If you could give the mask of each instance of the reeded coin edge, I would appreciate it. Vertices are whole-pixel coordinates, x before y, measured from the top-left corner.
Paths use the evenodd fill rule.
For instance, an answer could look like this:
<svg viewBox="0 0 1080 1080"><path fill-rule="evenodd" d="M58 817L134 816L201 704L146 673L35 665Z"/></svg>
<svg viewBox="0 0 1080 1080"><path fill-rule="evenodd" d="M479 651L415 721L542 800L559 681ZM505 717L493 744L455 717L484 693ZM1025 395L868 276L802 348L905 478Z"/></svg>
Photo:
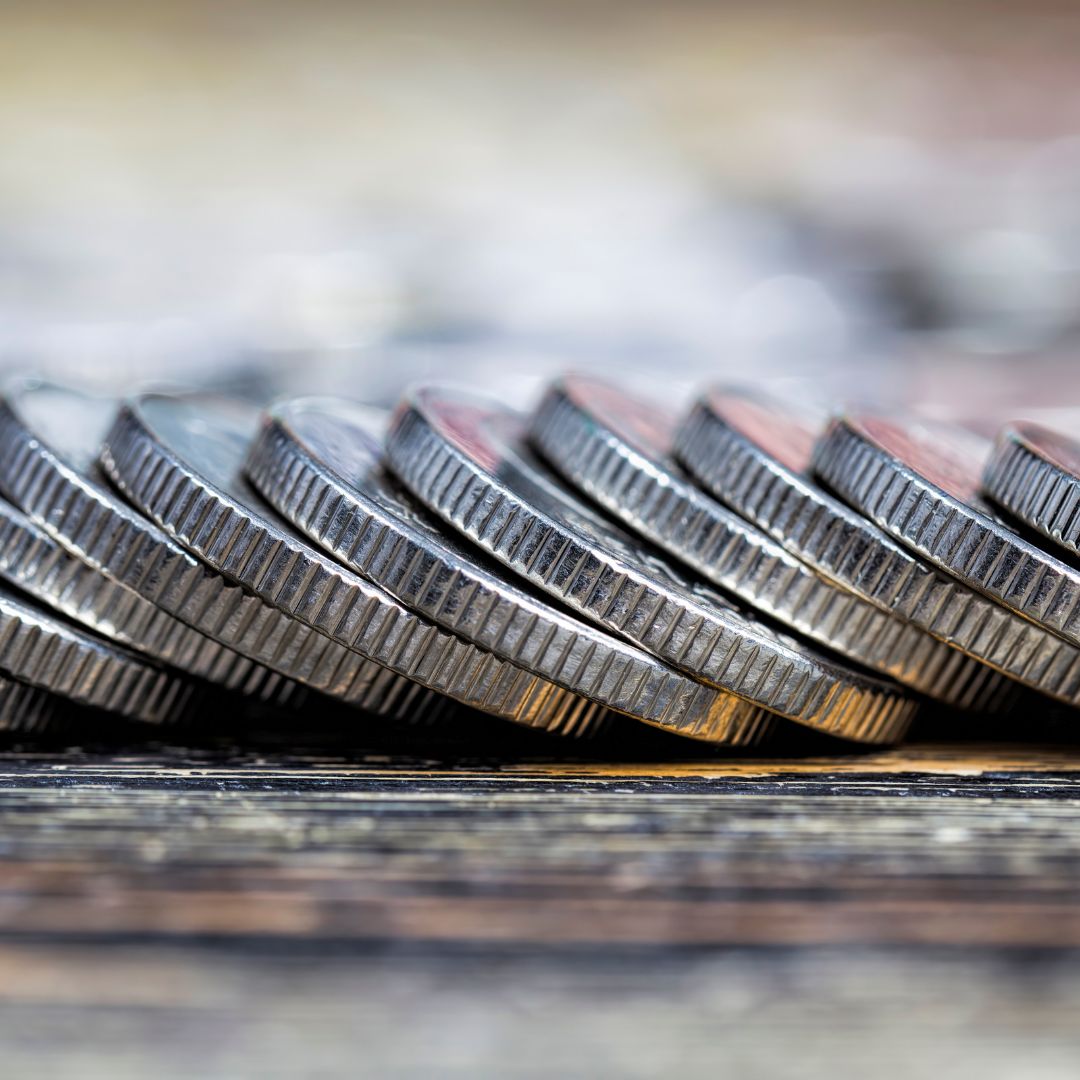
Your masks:
<svg viewBox="0 0 1080 1080"><path fill-rule="evenodd" d="M198 632L280 675L366 711L389 718L407 714L417 700L413 684L386 681L377 668L353 670L347 651L217 574L172 541L167 534L112 493L71 468L21 423L6 399L0 399L0 489L22 512L60 544L99 572L131 590ZM287 686L277 701L301 697L301 690Z"/></svg>
<svg viewBox="0 0 1080 1080"><path fill-rule="evenodd" d="M1080 644L1080 576L1046 552L1041 551L986 515L951 496L851 428L845 420L834 420L815 450L813 470L838 495L906 545L965 584L1006 605L1010 609L1076 645Z"/></svg>
<svg viewBox="0 0 1080 1080"><path fill-rule="evenodd" d="M788 549L820 570L948 644L1033 689L1071 705L1080 705L1080 649L955 579L924 564L870 520L782 465L711 411L706 402L698 402L680 429L676 445L685 467L713 493L773 535L784 533Z"/></svg>
<svg viewBox="0 0 1080 1080"><path fill-rule="evenodd" d="M248 476L268 502L296 527L352 569L374 581L409 607L503 658L565 688L642 721L669 728L677 715L686 730L696 729L699 716L702 731L721 732L733 725L727 714L734 705L744 709L757 708L666 667L662 662L584 623L578 631L569 618L516 590L509 596L479 568L450 562L407 522L363 492L357 491L303 445L270 413L248 455ZM450 603L455 588L469 590L466 603Z"/></svg>
<svg viewBox="0 0 1080 1080"><path fill-rule="evenodd" d="M606 721L605 710L425 622L376 587L282 529L276 537L250 510L191 470L142 423L135 404L124 405L103 446L102 463L112 480L135 504L191 552L218 571L356 655L472 707L514 722L568 736L584 735Z"/></svg>
<svg viewBox="0 0 1080 1080"><path fill-rule="evenodd" d="M550 517L530 508L508 490L500 491L474 461L432 429L416 405L407 399L399 408L389 429L386 450L390 467L421 502L500 561L585 614L678 667L789 719L860 742L890 742L902 736L916 708L910 700L875 681L866 689L846 684L768 639L740 632L734 619L718 612L709 619L669 600L638 573L614 559L602 559Z"/></svg>
<svg viewBox="0 0 1080 1080"><path fill-rule="evenodd" d="M63 699L45 690L8 678L0 678L0 731L7 733L36 733L49 728L60 711Z"/></svg>
<svg viewBox="0 0 1080 1080"><path fill-rule="evenodd" d="M0 599L0 673L83 705L106 710L124 717L149 723L169 723L184 716L197 685L109 642L89 636L76 627L57 622L3 595Z"/></svg>
<svg viewBox="0 0 1080 1080"><path fill-rule="evenodd" d="M1049 460L1014 427L1008 426L998 435L983 475L983 490L988 497L1023 524L1065 549L1071 556L1080 555L1080 478L1061 466Z"/></svg>
<svg viewBox="0 0 1080 1080"><path fill-rule="evenodd" d="M855 662L940 702L956 707L984 711L1010 697L1004 679L991 669L831 581L797 559L763 533L679 475L643 454L581 405L557 383L551 387L532 418L531 438L563 477L641 535L722 588L799 633Z"/></svg>

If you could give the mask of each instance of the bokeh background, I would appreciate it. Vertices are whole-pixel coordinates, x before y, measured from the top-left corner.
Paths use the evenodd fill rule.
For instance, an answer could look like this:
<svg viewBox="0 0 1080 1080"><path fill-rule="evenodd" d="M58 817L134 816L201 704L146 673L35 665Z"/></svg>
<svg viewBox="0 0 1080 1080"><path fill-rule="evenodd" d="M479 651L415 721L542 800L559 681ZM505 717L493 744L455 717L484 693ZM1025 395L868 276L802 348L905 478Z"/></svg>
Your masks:
<svg viewBox="0 0 1080 1080"><path fill-rule="evenodd" d="M390 401L407 380L431 375L482 381L510 397L528 393L547 372L569 366L664 377L673 386L720 376L801 380L823 393L993 409L1080 400L1073 354L1080 315L1080 12L1076 4L803 3L588 0L349 3L342 0L190 0L0 3L0 364L123 390L139 379L176 378L259 394L332 389Z"/></svg>

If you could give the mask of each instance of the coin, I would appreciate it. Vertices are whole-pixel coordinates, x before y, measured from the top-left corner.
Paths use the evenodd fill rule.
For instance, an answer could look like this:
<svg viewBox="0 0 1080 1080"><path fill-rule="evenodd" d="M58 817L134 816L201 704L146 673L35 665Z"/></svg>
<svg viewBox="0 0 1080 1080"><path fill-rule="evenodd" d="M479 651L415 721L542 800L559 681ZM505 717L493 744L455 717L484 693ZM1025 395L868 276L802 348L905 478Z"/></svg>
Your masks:
<svg viewBox="0 0 1080 1080"><path fill-rule="evenodd" d="M653 401L648 405L604 381L581 376L567 376L552 384L532 418L530 432L534 444L565 479L637 533L738 599L813 641L945 704L981 710L996 699L1013 697L1013 687L990 669L836 583L793 556L763 532L698 488L670 457L676 419Z"/></svg>
<svg viewBox="0 0 1080 1080"><path fill-rule="evenodd" d="M159 724L176 721L186 715L197 685L117 645L86 632L68 622L57 619L6 592L0 594L0 674L57 695L79 705L108 711L127 719Z"/></svg>
<svg viewBox="0 0 1080 1080"><path fill-rule="evenodd" d="M716 496L771 535L790 552L859 595L1024 684L1072 704L1080 704L1080 655L1075 647L923 562L870 521L824 490L808 475L814 442L828 420L758 392L727 388L710 391L698 400L676 434L675 451L688 471ZM1002 693L998 703L1008 702L1010 694Z"/></svg>
<svg viewBox="0 0 1080 1080"><path fill-rule="evenodd" d="M295 683L236 654L186 626L144 598L112 580L70 552L8 502L0 498L0 576L19 590L106 638L118 642L197 677L266 702L295 707L304 700L304 690Z"/></svg>
<svg viewBox="0 0 1080 1080"><path fill-rule="evenodd" d="M1017 422L1005 426L998 435L983 474L983 491L987 497L1018 521L1064 549L1073 556L1080 553L1080 443L1067 435L1039 424Z"/></svg>
<svg viewBox="0 0 1080 1080"><path fill-rule="evenodd" d="M835 734L866 742L890 742L901 735L918 707L892 684L850 670L752 620L703 584L682 580L668 564L560 487L523 446L524 418L481 396L439 387L423 387L408 395L394 414L386 443L387 463L414 495L446 521L513 570L584 615L689 673L790 719Z"/></svg>
<svg viewBox="0 0 1080 1080"><path fill-rule="evenodd" d="M990 444L962 428L913 417L866 413L835 418L814 451L813 468L817 476L847 502L914 551L953 576L1075 645L1080 644L1080 573L1018 534L989 511L979 498L980 475ZM1076 673L1069 668L1070 685Z"/></svg>
<svg viewBox="0 0 1080 1080"><path fill-rule="evenodd" d="M243 478L243 462L260 417L257 410L219 398L143 395L126 403L104 442L101 461L110 478L141 509L208 565L354 653L468 706L531 727L571 736L590 733L606 722L606 710L442 630L408 610L382 590L314 548L264 504Z"/></svg>
<svg viewBox="0 0 1080 1080"><path fill-rule="evenodd" d="M273 507L304 534L409 607L451 631L561 687L657 727L717 736L733 731L744 742L769 727L770 714L675 671L652 656L563 611L500 572L479 549L456 540L398 486L380 465L387 414L339 399L313 398L289 401L270 410L248 455L248 478Z"/></svg>
<svg viewBox="0 0 1080 1080"><path fill-rule="evenodd" d="M163 661L182 656L192 640L187 629L200 632L191 647L198 656L204 635L225 648L221 656L225 682L236 671L237 688L275 704L287 704L301 696L291 679L367 711L390 717L412 717L423 692L413 682L395 677L381 666L358 663L354 655L222 577L176 544L171 538L107 487L94 462L98 447L116 411L116 402L45 384L25 383L10 388L0 399L0 490L56 542L98 571L173 617L174 623L163 627ZM422 696L429 709L441 708L441 698Z"/></svg>
<svg viewBox="0 0 1080 1080"><path fill-rule="evenodd" d="M56 695L13 679L0 677L0 731L6 733L35 734L51 727L59 715L70 718L68 713L60 707L63 700Z"/></svg>

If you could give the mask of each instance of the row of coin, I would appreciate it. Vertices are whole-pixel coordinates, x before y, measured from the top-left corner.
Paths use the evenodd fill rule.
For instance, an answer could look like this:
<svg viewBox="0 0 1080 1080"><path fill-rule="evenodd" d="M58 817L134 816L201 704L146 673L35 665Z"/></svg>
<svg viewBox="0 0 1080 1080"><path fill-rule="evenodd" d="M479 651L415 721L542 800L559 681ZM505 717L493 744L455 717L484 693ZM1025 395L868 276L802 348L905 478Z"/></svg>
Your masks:
<svg viewBox="0 0 1080 1080"><path fill-rule="evenodd" d="M142 395L119 405L49 385L22 383L0 398L0 577L10 588L0 594L0 723L22 731L45 723L65 702L155 724L190 715L211 688L277 709L310 710L328 698L393 721L435 716L459 705L564 737L586 735L629 718L678 734L727 746L753 744L786 720L868 745L897 741L924 701L977 714L1010 709L1024 687L1071 707L1080 703L1080 574L1071 560L1080 549L1080 448L1032 426L1006 428L993 450L969 432L909 418L847 415L824 424L758 392L709 391L683 419L600 380L568 375L552 386L530 418L468 391L426 386L409 393L392 416L340 399L299 399L266 410L203 395Z"/></svg>

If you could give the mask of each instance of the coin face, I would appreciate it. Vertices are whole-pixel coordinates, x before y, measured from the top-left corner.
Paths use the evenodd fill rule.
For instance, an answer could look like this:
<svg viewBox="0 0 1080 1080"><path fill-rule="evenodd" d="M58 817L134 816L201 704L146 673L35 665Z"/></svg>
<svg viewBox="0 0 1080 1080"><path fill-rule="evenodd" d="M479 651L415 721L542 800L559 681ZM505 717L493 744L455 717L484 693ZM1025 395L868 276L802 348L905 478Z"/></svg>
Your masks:
<svg viewBox="0 0 1080 1080"><path fill-rule="evenodd" d="M1077 509L1080 504L1080 444L1069 436L1040 424L1018 422L1006 425L998 434L984 471L983 491L990 500L1023 525L1047 538L1071 557L1080 554L1080 524Z"/></svg>
<svg viewBox="0 0 1080 1080"><path fill-rule="evenodd" d="M272 506L304 534L414 610L480 646L572 692L656 726L717 741L745 741L770 723L762 710L682 675L656 658L567 613L506 576L480 549L458 540L403 492L381 467L381 442L388 415L336 399L299 399L271 408L248 455L248 473L254 485Z"/></svg>
<svg viewBox="0 0 1080 1080"><path fill-rule="evenodd" d="M823 489L802 471L809 466L815 430L807 412L754 391L719 387L704 394L685 417L676 436L675 451L684 466L705 489L769 535L794 556L857 595L1020 683L1070 704L1080 704L1080 649L930 566L866 518ZM999 680L986 686L981 701L972 701L975 708L1008 707L1011 696Z"/></svg>
<svg viewBox="0 0 1080 1080"><path fill-rule="evenodd" d="M597 378L567 375L552 385L531 421L531 438L564 478L637 533L748 606L849 659L947 704L981 709L1004 693L1001 681L984 666L802 561L755 525L695 486L670 457L675 421L643 401Z"/></svg>
<svg viewBox="0 0 1080 1080"><path fill-rule="evenodd" d="M413 494L440 516L507 566L585 615L693 675L799 722L862 740L894 739L914 712L915 705L892 685L849 670L750 619L710 588L679 573L653 551L606 520L555 482L523 445L524 419L485 398L444 388L424 387L410 394L396 412L387 438L387 462Z"/></svg>
<svg viewBox="0 0 1080 1080"><path fill-rule="evenodd" d="M814 468L817 475L843 499L918 554L965 584L1000 602L1075 646L1080 644L1080 572L1021 536L986 510L978 496L980 456L990 448L976 443L976 437L940 424L908 423L905 418L858 415L836 418L815 450ZM934 454L935 439L940 439L938 454Z"/></svg>
<svg viewBox="0 0 1080 1080"><path fill-rule="evenodd" d="M476 709L532 727L566 735L587 734L607 722L606 710L438 628L410 611L381 589L315 548L263 503L243 475L245 455L258 426L258 411L206 396L170 397L147 394L126 404L105 440L101 462L108 475L138 507L211 567L345 649L355 657Z"/></svg>
<svg viewBox="0 0 1080 1080"><path fill-rule="evenodd" d="M12 385L0 399L0 492L57 546L116 586L115 590L79 572L75 563L66 564L88 591L78 602L53 588L52 568L11 559L7 567L18 584L59 610L122 642L129 640L160 660L271 705L289 706L302 700L306 686L384 716L412 712L415 684L379 679L381 668L358 672L341 646L318 639L308 628L219 575L178 546L167 533L130 506L106 484L94 461L117 406L72 390L34 382ZM14 522L7 538L17 544L26 531ZM34 546L35 558L52 558L52 554Z"/></svg>

